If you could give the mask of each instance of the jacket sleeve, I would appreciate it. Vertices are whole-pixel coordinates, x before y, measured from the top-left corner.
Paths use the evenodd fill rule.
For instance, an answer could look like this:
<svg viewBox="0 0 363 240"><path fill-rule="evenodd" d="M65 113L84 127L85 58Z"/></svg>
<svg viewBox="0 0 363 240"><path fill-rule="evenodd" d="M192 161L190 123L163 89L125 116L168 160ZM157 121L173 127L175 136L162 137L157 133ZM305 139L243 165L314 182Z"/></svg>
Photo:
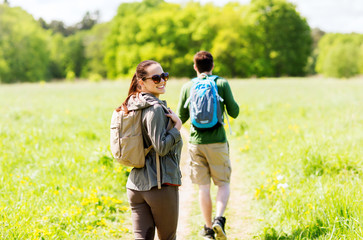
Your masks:
<svg viewBox="0 0 363 240"><path fill-rule="evenodd" d="M239 107L233 96L232 91L229 84L227 80L224 80L223 83L223 92L224 104L225 104L228 115L232 117L232 118L236 118L239 114Z"/></svg>
<svg viewBox="0 0 363 240"><path fill-rule="evenodd" d="M180 94L179 101L177 109L177 113L183 124L189 119L189 108L184 108L185 103L187 100L189 96L188 92L188 88L186 84L185 84L182 89Z"/></svg>
<svg viewBox="0 0 363 240"><path fill-rule="evenodd" d="M147 133L152 145L154 149L160 156L164 156L171 150L173 146L181 140L181 136L179 131L175 127L167 131L167 121L164 110L161 105L155 105L150 107L145 110L144 121Z"/></svg>

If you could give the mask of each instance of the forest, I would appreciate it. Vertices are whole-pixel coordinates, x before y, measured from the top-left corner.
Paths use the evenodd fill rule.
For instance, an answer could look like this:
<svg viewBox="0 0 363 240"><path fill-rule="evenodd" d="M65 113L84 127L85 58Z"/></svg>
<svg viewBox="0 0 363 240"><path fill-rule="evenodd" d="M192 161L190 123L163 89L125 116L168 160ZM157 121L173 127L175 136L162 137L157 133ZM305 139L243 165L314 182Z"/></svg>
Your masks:
<svg viewBox="0 0 363 240"><path fill-rule="evenodd" d="M193 77L192 59L195 52L202 50L210 51L215 58L215 73L230 78L253 78L292 76L302 76L320 74L328 77L347 78L363 73L363 34L352 34L326 33L318 29L311 29L306 20L296 9L295 5L284 0L252 0L250 4L229 3L220 7L210 3L204 5L193 1L183 4L168 3L163 0L145 0L141 2L124 3L120 4L117 13L110 22L99 22L99 12L85 14L82 21L71 26L67 26L61 21L46 22L42 19L37 19L19 7L14 7L7 1L0 5L0 83L49 81L55 79L65 79L72 80L80 78L96 81L104 79L118 79L128 77L132 75L138 62L147 59L151 59L161 62L164 67L174 77Z"/></svg>

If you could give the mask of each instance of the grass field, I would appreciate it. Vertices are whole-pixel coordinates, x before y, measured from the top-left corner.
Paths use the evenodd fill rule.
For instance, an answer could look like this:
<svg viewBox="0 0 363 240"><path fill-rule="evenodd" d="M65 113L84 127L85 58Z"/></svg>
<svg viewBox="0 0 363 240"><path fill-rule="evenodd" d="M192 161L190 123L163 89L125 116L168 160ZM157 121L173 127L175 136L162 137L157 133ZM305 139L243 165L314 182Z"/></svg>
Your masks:
<svg viewBox="0 0 363 240"><path fill-rule="evenodd" d="M262 239L363 239L362 177L363 165L363 80L329 80L310 78L299 79L235 80L229 82L240 106L240 116L231 122L234 133L230 138L233 167L248 176L249 193L252 200L251 209L256 216L258 228L254 235ZM130 213L124 187L129 169L120 166L113 162L109 148L109 123L112 112L125 98L130 81L106 82L97 83L84 82L0 85L0 239L132 239ZM170 81L164 98L175 110L182 81ZM197 216L197 204L194 208ZM235 214L227 211L228 215Z"/></svg>

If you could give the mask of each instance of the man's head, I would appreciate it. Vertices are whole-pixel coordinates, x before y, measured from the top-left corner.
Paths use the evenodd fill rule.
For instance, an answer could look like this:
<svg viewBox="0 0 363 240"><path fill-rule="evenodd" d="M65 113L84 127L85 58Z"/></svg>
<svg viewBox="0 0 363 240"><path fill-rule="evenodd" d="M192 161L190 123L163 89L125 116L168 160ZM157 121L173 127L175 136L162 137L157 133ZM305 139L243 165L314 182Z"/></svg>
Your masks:
<svg viewBox="0 0 363 240"><path fill-rule="evenodd" d="M214 68L213 57L210 52L204 51L200 51L196 53L194 57L194 68L197 72L202 73L211 72L213 69Z"/></svg>

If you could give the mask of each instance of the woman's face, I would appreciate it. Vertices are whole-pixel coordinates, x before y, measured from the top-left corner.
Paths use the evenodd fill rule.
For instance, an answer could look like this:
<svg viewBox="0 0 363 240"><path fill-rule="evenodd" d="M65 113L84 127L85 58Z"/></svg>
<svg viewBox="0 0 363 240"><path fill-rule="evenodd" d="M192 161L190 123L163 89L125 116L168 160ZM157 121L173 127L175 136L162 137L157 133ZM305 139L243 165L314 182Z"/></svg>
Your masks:
<svg viewBox="0 0 363 240"><path fill-rule="evenodd" d="M166 90L165 87L166 87L166 83L165 79L161 78L161 80L159 83L155 83L151 77L155 75L161 75L164 73L162 67L158 64L152 64L146 68L147 76L143 79L145 80L138 80L141 82L139 82L142 87L142 92L150 93L157 97L159 97L160 94L164 94Z"/></svg>

